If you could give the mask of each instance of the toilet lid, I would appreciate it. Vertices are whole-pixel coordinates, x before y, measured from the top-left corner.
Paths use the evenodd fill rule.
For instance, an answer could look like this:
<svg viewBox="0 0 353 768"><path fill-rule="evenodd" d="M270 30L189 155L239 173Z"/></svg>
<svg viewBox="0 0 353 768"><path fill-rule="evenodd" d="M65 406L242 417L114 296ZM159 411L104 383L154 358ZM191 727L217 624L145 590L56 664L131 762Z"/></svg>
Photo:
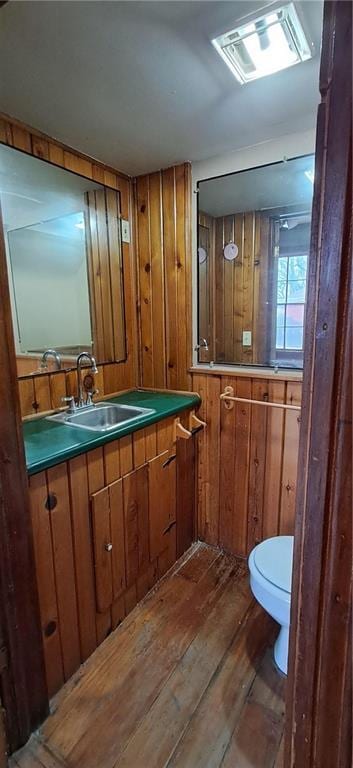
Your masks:
<svg viewBox="0 0 353 768"><path fill-rule="evenodd" d="M279 588L289 593L291 592L292 565L293 563L293 536L278 536L266 540L261 543L255 548L254 555L254 560L256 567L263 577Z"/></svg>

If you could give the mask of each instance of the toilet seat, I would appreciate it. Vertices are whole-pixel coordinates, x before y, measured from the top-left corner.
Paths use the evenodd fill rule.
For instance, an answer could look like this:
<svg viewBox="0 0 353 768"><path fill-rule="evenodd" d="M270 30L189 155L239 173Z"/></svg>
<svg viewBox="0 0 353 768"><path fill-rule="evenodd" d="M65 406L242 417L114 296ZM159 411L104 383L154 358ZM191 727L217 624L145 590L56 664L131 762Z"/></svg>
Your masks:
<svg viewBox="0 0 353 768"><path fill-rule="evenodd" d="M253 552L253 564L262 577L278 589L286 593L290 596L291 592L292 567L293 563L293 536L278 536L266 540L256 546Z"/></svg>

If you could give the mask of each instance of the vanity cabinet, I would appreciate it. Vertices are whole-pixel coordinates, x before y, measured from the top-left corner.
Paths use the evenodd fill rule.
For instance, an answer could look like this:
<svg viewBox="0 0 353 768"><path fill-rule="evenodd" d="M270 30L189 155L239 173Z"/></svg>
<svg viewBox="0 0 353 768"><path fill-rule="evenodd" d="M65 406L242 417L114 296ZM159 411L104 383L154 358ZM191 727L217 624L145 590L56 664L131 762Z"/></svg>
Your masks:
<svg viewBox="0 0 353 768"><path fill-rule="evenodd" d="M174 418L169 418L31 476L29 482L35 556L48 690L51 697L80 665L135 606L191 544L195 537L194 504L195 491L194 436L188 440L175 439ZM186 415L180 419L188 424Z"/></svg>

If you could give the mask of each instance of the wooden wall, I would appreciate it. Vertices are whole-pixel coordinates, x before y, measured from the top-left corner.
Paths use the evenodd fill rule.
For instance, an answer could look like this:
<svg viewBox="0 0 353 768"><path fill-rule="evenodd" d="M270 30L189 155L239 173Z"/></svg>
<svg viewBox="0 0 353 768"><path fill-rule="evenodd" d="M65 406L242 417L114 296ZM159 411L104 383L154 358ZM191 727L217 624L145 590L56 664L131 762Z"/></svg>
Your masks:
<svg viewBox="0 0 353 768"><path fill-rule="evenodd" d="M136 232L136 250L139 287L140 379L142 386L177 389L190 389L191 381L188 370L191 360L191 298L192 294L191 277L191 223L190 219L191 189L190 166L186 164L137 178L135 190Z"/></svg>
<svg viewBox="0 0 353 768"><path fill-rule="evenodd" d="M185 165L137 178L135 193L137 260L139 279L139 320L141 344L141 383L146 386L192 389L200 393L203 401L200 413L207 423L207 429L199 437L198 460L198 532L201 539L243 556L261 539L279 533L293 533L299 427L297 413L246 405L227 411L218 399L225 385L232 384L240 396L284 402L300 403L301 383L282 379L260 379L204 373L192 373L191 384L187 370L192 347L191 320L191 253L189 229L189 211L186 196L190 197L189 167ZM224 218L218 234L218 248L233 237L241 247L237 261L226 263L223 257L219 261L217 277L219 290L224 293L224 302L218 302L222 316L218 318L223 328L226 314L232 324L231 331L223 336L228 345L239 345L240 332L258 327L259 332L252 349L245 350L242 360L250 363L260 347L261 333L261 319L256 309L256 298L259 294L261 282L260 249L264 253L263 266L266 281L268 223L259 214L252 213ZM241 310L236 309L236 286L242 291ZM240 282L235 276L237 269L240 275Z"/></svg>
<svg viewBox="0 0 353 768"><path fill-rule="evenodd" d="M18 385L22 417L63 407L62 397L72 395L76 396L78 390L76 369L65 371L55 371L47 373L30 375L18 379ZM129 365L122 363L110 363L97 366L99 373L94 376L95 386L99 391L99 397L117 392L135 386L135 379Z"/></svg>
<svg viewBox="0 0 353 768"><path fill-rule="evenodd" d="M97 361L108 362L117 362L122 361L126 358L124 297L123 288L124 279L121 248L120 223L120 203L119 196L114 190L106 188L89 192L86 196L88 225L86 232L91 319L92 323L93 353Z"/></svg>
<svg viewBox="0 0 353 768"><path fill-rule="evenodd" d="M131 181L127 177L32 129L5 115L0 116L0 142L45 160L116 190L120 193L121 213L124 219L132 220ZM133 254L133 244L122 243L124 282L127 358L125 362L110 364L105 372L103 390L106 394L130 386L135 386L138 380L138 366L137 355L138 341L136 315L136 278ZM20 383L20 395L23 415L42 411L57 405L57 391L71 394L72 374L58 374L62 377L54 380L55 374L49 374L23 379Z"/></svg>
<svg viewBox="0 0 353 768"><path fill-rule="evenodd" d="M198 446L198 529L200 538L213 545L218 545L229 551L241 556L246 556L254 545L265 538L280 534L292 534L294 530L294 517L297 476L297 463L299 432L298 412L247 404L234 403L233 410L227 410L220 399L220 395L226 385L233 386L235 394L240 397L300 405L301 383L289 381L226 375L193 373L193 389L199 392L202 398L200 417L206 421L208 427L200 434Z"/></svg>
<svg viewBox="0 0 353 768"><path fill-rule="evenodd" d="M208 256L207 261L198 267L199 281L199 335L208 339L209 352L200 349L199 362L214 360L219 363L256 364L264 365L268 361L271 345L271 314L268 310L269 282L270 277L269 262L270 232L268 216L258 212L249 212L213 218L203 213L199 213L199 244L206 248ZM235 242L239 248L237 259L228 262L224 257L224 246L230 242ZM252 346L243 346L243 331L250 331L252 335Z"/></svg>
<svg viewBox="0 0 353 768"><path fill-rule="evenodd" d="M245 555L256 541L276 533L293 532L293 523L298 441L298 422L294 412L270 411L259 406L236 406L232 412L225 411L218 398L226 383L232 383L242 396L262 397L265 393L281 402L300 400L301 384L288 381L238 377L190 373L192 341L191 300L191 192L190 165L183 165L137 178L134 184L134 200L138 297L136 310L132 247L123 244L128 355L126 363L100 365L96 383L102 395L140 384L149 387L195 390L203 397L202 411L208 424L207 431L200 439L198 479L199 536L212 544L218 544L238 554ZM255 319L254 298L260 286L260 279L253 262L261 246L259 214L247 214L223 220L219 243L234 238L242 247L239 261L219 264L218 275L224 290L231 285L232 289L221 310L235 319L231 336L232 345L237 341L239 320L235 308L235 279L224 271L228 268L241 271L243 288L242 321L246 326ZM120 190L123 217L129 218L129 181L48 139L28 131L14 122L3 120L0 124L0 138L13 146L43 157ZM60 406L62 396L76 392L75 371L28 376L20 381L20 396L23 415ZM139 347L139 369L136 359Z"/></svg>
<svg viewBox="0 0 353 768"><path fill-rule="evenodd" d="M266 347L269 331L267 324L266 300L268 295L269 253L269 222L268 217L258 212L246 212L215 219L215 361L248 364L255 363L262 365L267 361ZM230 241L235 242L239 250L237 258L231 262L224 259L223 248ZM252 335L252 346L243 346L242 331L250 331Z"/></svg>

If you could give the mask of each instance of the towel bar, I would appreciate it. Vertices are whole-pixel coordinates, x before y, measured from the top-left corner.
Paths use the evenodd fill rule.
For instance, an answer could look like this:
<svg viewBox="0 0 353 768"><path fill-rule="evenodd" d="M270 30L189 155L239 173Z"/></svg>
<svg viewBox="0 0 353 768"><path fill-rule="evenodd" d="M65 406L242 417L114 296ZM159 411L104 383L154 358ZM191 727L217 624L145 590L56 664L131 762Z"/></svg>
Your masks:
<svg viewBox="0 0 353 768"><path fill-rule="evenodd" d="M227 386L224 391L220 396L220 399L230 404L225 407L232 408L232 402L237 402L249 404L263 405L264 406L284 409L289 410L301 411L301 407L297 405L294 405L286 403L278 403L262 400L262 401L249 398L238 397L234 396L234 391L233 387Z"/></svg>

